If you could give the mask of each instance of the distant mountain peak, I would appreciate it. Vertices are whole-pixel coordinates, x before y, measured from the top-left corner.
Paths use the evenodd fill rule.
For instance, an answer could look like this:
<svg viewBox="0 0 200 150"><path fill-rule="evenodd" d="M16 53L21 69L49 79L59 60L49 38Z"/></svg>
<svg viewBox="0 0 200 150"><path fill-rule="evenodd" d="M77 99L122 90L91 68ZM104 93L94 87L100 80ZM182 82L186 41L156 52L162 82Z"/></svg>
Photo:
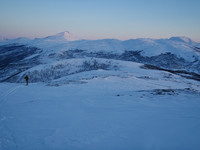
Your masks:
<svg viewBox="0 0 200 150"><path fill-rule="evenodd" d="M191 44L195 41L193 41L189 38L185 36L179 36L175 37L172 37L169 39L177 42L181 42Z"/></svg>
<svg viewBox="0 0 200 150"><path fill-rule="evenodd" d="M68 31L63 31L65 32L61 32L57 34L50 36L49 36L43 39L46 39L44 40L57 41L73 41L80 40L80 39L76 37Z"/></svg>
<svg viewBox="0 0 200 150"><path fill-rule="evenodd" d="M68 31L63 31L65 32L61 32L53 36L60 37L62 37L66 39L67 39L71 38L72 34Z"/></svg>

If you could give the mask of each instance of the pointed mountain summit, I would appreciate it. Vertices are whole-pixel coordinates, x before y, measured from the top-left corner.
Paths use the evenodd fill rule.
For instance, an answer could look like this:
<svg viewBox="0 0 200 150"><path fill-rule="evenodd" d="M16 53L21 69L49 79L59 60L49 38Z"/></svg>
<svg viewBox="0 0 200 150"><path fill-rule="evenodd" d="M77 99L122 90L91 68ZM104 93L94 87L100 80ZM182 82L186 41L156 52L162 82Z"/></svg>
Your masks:
<svg viewBox="0 0 200 150"><path fill-rule="evenodd" d="M73 35L68 31L64 31L66 32L61 32L57 34L43 38L46 40L51 41L65 42L66 41L73 41L80 40L80 38L78 38Z"/></svg>

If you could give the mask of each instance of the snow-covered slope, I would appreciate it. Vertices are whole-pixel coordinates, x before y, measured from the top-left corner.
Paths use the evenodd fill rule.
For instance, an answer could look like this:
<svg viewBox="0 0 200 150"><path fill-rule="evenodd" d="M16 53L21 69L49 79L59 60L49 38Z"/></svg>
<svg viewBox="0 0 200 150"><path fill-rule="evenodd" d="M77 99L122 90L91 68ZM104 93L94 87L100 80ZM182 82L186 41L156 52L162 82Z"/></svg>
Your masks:
<svg viewBox="0 0 200 150"><path fill-rule="evenodd" d="M199 95L200 97L199 82L183 78L177 75L163 71L147 70L140 68L141 65L133 62L115 61L114 63L120 67L120 70L105 70L101 69L89 71L81 72L60 78L48 84L38 83L30 83L28 87L23 83L0 83L0 149L23 150L74 150L94 150L130 150L134 149L145 150L153 149L172 150L186 150L191 149L198 150L200 147L199 139L200 131L199 123L200 107ZM44 66L36 70L46 69ZM62 63L58 62L55 66ZM76 63L80 64L81 60ZM58 72L59 68L55 68ZM62 62L63 64L68 62Z"/></svg>
<svg viewBox="0 0 200 150"><path fill-rule="evenodd" d="M173 39L175 38L167 39L156 40L154 39L135 39L124 41L117 40L113 39L95 40L84 40L72 41L60 40L60 38L59 37L56 41L54 35L52 41L50 37L46 39L37 39L30 43L31 46L36 46L47 51L50 49L56 51L54 52L62 51L78 49L85 50L92 52L96 52L101 51L116 53L120 54L124 52L126 50L138 51L142 51L142 55L145 56L156 56L160 54L168 53L169 52L185 59L189 61L193 61L194 60L194 56L200 56L200 52L194 50L196 45L198 45L198 43L192 42L190 39L190 42L186 41L187 42L183 41L176 40L179 38Z"/></svg>
<svg viewBox="0 0 200 150"><path fill-rule="evenodd" d="M0 150L94 150L131 150L135 149L144 150L156 149L169 150L196 150L200 149L199 139L200 135L199 119L200 113L200 103L199 99L200 93L200 68L199 49L198 44L185 37L176 37L169 39L135 39L123 41L113 39L93 40L75 40L67 33L62 33L41 39L28 40L23 38L1 42L0 52ZM29 86L25 85L24 75L29 75Z"/></svg>
<svg viewBox="0 0 200 150"><path fill-rule="evenodd" d="M143 52L141 53L145 56L156 56L160 54L170 53L183 58L189 61L193 61L195 56L199 57L200 56L200 52L198 52L193 49L193 45L189 45L188 42L182 42L175 40L172 38L170 39L161 39L157 40L151 39L140 39L124 41L124 46L126 50L138 50Z"/></svg>

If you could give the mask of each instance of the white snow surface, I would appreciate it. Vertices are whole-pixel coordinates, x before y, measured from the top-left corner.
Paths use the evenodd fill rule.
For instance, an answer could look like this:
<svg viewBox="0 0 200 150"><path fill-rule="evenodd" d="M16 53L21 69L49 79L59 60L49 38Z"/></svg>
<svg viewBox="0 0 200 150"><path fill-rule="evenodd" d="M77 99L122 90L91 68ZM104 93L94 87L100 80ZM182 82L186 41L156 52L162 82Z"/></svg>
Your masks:
<svg viewBox="0 0 200 150"><path fill-rule="evenodd" d="M190 80L164 71L146 70L140 68L141 64L116 61L121 66L119 70L96 70L77 73L56 80L48 84L40 83L31 83L27 86L23 83L0 83L0 150L80 150L131 150L135 149L144 150L190 150L188 149L196 150L200 149L199 136L200 138L200 87L198 81ZM65 61L57 63L67 63Z"/></svg>

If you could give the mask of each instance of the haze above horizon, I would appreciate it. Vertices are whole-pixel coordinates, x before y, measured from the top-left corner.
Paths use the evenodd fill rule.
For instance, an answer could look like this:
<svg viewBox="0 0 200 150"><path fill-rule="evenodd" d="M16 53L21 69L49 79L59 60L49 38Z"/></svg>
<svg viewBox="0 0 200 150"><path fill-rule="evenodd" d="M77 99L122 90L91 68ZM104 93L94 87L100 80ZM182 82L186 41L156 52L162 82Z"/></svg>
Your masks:
<svg viewBox="0 0 200 150"><path fill-rule="evenodd" d="M189 37L195 41L200 42L200 18L199 20L200 13L199 4L200 6L200 1L196 0L151 0L95 0L76 0L72 1L68 0L60 0L56 1L52 0L20 0L16 1L12 0L0 0L0 36L8 38L25 37L33 38L49 36L66 30L83 39L96 39L111 38L123 40L138 38L167 38L175 36L185 36Z"/></svg>

